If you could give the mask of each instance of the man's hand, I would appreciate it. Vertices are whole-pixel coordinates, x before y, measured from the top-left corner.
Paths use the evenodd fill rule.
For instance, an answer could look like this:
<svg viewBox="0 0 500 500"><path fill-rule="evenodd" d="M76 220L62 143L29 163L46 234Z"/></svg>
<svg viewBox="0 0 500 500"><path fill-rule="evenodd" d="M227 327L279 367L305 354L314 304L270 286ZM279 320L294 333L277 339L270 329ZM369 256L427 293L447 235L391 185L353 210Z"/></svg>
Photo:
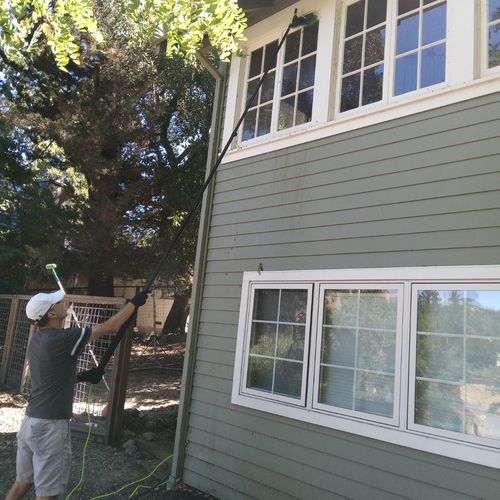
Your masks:
<svg viewBox="0 0 500 500"><path fill-rule="evenodd" d="M138 308L144 305L148 298L148 294L151 292L148 290L143 290L135 295L130 301L132 304Z"/></svg>

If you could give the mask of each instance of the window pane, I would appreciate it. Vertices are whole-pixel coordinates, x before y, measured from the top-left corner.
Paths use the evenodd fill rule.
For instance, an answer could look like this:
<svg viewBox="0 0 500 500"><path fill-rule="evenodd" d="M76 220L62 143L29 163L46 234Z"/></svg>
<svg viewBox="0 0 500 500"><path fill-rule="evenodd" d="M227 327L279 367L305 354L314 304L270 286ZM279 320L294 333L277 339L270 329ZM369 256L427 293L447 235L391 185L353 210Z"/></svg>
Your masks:
<svg viewBox="0 0 500 500"><path fill-rule="evenodd" d="M287 95L296 91L297 81L297 72L298 64L294 63L284 68L283 73L282 89L281 94L282 96Z"/></svg>
<svg viewBox="0 0 500 500"><path fill-rule="evenodd" d="M325 325L346 326L357 327L358 297L358 290L326 290L324 296L324 315L323 322Z"/></svg>
<svg viewBox="0 0 500 500"><path fill-rule="evenodd" d="M259 81L259 79L255 79L253 80L248 82L247 91L247 99L246 104L248 105L250 101L250 100L254 93L258 85ZM252 106L254 106L258 104L258 92L252 102Z"/></svg>
<svg viewBox="0 0 500 500"><path fill-rule="evenodd" d="M418 46L419 18L419 13L398 20L397 35L397 48L396 53L401 54L408 51L416 49Z"/></svg>
<svg viewBox="0 0 500 500"><path fill-rule="evenodd" d="M276 369L274 389L274 393L288 396L299 399L301 394L302 374L303 364L278 360L276 360Z"/></svg>
<svg viewBox="0 0 500 500"><path fill-rule="evenodd" d="M340 368L321 367L320 379L319 402L325 404L341 408L353 409L354 371Z"/></svg>
<svg viewBox="0 0 500 500"><path fill-rule="evenodd" d="M259 108L258 121L257 136L260 136L269 133L271 128L272 110L272 104Z"/></svg>
<svg viewBox="0 0 500 500"><path fill-rule="evenodd" d="M255 137L255 131L257 110L252 110L247 113L244 122L242 139L243 141L251 139Z"/></svg>
<svg viewBox="0 0 500 500"><path fill-rule="evenodd" d="M397 290L364 290L360 292L359 307L359 326L368 328L389 329L395 330L397 325L397 306L398 294Z"/></svg>
<svg viewBox="0 0 500 500"><path fill-rule="evenodd" d="M362 100L362 104L365 105L379 101L382 99L383 91L383 77L384 67L385 66L381 65L367 70L364 72L363 89Z"/></svg>
<svg viewBox="0 0 500 500"><path fill-rule="evenodd" d="M277 55L276 53L278 45L278 41L277 40L270 43L265 46L265 56L264 67L263 69L264 71L269 68L275 68L276 66L276 59Z"/></svg>
<svg viewBox="0 0 500 500"><path fill-rule="evenodd" d="M314 55L302 60L300 63L299 90L301 90L314 85L315 71L316 56Z"/></svg>
<svg viewBox="0 0 500 500"><path fill-rule="evenodd" d="M361 0L347 7L347 17L346 24L345 37L348 37L362 31L364 22L364 11L365 1Z"/></svg>
<svg viewBox="0 0 500 500"><path fill-rule="evenodd" d="M314 91L312 89L298 95L297 103L296 126L311 121L312 117L313 95Z"/></svg>
<svg viewBox="0 0 500 500"><path fill-rule="evenodd" d="M394 387L394 377L361 372L357 374L356 383L356 396L354 410L388 417L392 417L393 413Z"/></svg>
<svg viewBox="0 0 500 500"><path fill-rule="evenodd" d="M417 380L416 389L415 416L415 422L419 424L452 431L461 432L463 427L463 419L464 413L463 402L460 395L460 385L433 382L421 380Z"/></svg>
<svg viewBox="0 0 500 500"><path fill-rule="evenodd" d="M422 44L424 45L446 38L446 3L443 3L424 10L423 15L423 23Z"/></svg>
<svg viewBox="0 0 500 500"><path fill-rule="evenodd" d="M343 74L349 73L356 70L360 69L361 65L362 50L363 42L363 36L361 35L345 42L344 49Z"/></svg>
<svg viewBox="0 0 500 500"><path fill-rule="evenodd" d="M280 105L280 111L278 125L278 130L282 130L288 128L293 127L294 123L293 122L295 103L295 96L285 99L281 100Z"/></svg>
<svg viewBox="0 0 500 500"><path fill-rule="evenodd" d="M247 383L247 387L261 390L271 392L272 389L274 361L270 359L251 356L249 360Z"/></svg>
<svg viewBox="0 0 500 500"><path fill-rule="evenodd" d="M279 290L271 289L273 290L261 289L255 290L254 309L252 318L256 320L275 321L277 320L278 312Z"/></svg>
<svg viewBox="0 0 500 500"><path fill-rule="evenodd" d="M323 327L323 333L321 359L321 363L351 367L355 367L355 361L356 335L356 329Z"/></svg>
<svg viewBox="0 0 500 500"><path fill-rule="evenodd" d="M489 27L488 50L488 67L491 68L500 65L500 24L495 24L497 25Z"/></svg>
<svg viewBox="0 0 500 500"><path fill-rule="evenodd" d="M317 44L318 30L319 24L317 21L305 27L303 31L303 38L302 55L306 55L317 50Z"/></svg>
<svg viewBox="0 0 500 500"><path fill-rule="evenodd" d="M460 290L419 290L418 295L417 328L418 332L445 333L460 335L464 335L464 315L465 299L464 292Z"/></svg>
<svg viewBox="0 0 500 500"><path fill-rule="evenodd" d="M289 35L286 40L285 54L285 58L284 62L286 63L291 61L297 59L299 55L300 42L301 32L302 31L298 30Z"/></svg>
<svg viewBox="0 0 500 500"><path fill-rule="evenodd" d="M385 27L370 31L366 34L365 57L364 65L367 66L384 60L385 40L386 31Z"/></svg>
<svg viewBox="0 0 500 500"><path fill-rule="evenodd" d="M422 65L421 88L436 84L445 81L445 68L446 44L444 43L422 50Z"/></svg>
<svg viewBox="0 0 500 500"><path fill-rule="evenodd" d="M360 330L358 341L358 361L357 366L362 369L390 373L394 373L395 369L395 356L396 332L381 332L370 330Z"/></svg>
<svg viewBox="0 0 500 500"><path fill-rule="evenodd" d="M266 77L263 82L261 89L261 97L260 102L263 103L267 102L273 99L274 94L275 76L275 71L271 71L273 72L268 73Z"/></svg>
<svg viewBox="0 0 500 500"><path fill-rule="evenodd" d="M280 324L278 331L278 338L276 354L277 357L286 359L303 361L304 351L305 326L285 325Z"/></svg>
<svg viewBox="0 0 500 500"><path fill-rule="evenodd" d="M500 338L500 291L490 291L482 290L474 291L468 290L466 301L466 334Z"/></svg>
<svg viewBox="0 0 500 500"><path fill-rule="evenodd" d="M367 25L367 29L378 24L385 22L386 18L386 13L387 9L386 4L386 0L368 0Z"/></svg>
<svg viewBox="0 0 500 500"><path fill-rule="evenodd" d="M417 89L417 73L418 57L417 53L414 53L396 60L396 71L395 82L394 95L400 95Z"/></svg>
<svg viewBox="0 0 500 500"><path fill-rule="evenodd" d="M360 73L343 78L342 82L341 97L341 106L340 110L342 112L359 107L360 78Z"/></svg>
<svg viewBox="0 0 500 500"><path fill-rule="evenodd" d="M419 7L419 0L399 0L398 3L398 14L400 15L415 9Z"/></svg>
<svg viewBox="0 0 500 500"><path fill-rule="evenodd" d="M463 360L464 350L464 343L463 338L457 337L425 335L419 334L417 338L417 366L416 364L417 377L438 379L448 381L454 381L458 382L463 380L463 364L459 361Z"/></svg>
<svg viewBox="0 0 500 500"><path fill-rule="evenodd" d="M281 292L281 299L279 321L282 322L305 323L306 319L307 295L307 291L303 290L283 289Z"/></svg>
<svg viewBox="0 0 500 500"><path fill-rule="evenodd" d="M276 324L262 323L254 323L252 325L252 329L250 343L250 353L269 356L274 356L276 345Z"/></svg>
<svg viewBox="0 0 500 500"><path fill-rule="evenodd" d="M263 48L259 48L251 53L250 61L249 78L251 78L262 73L262 62Z"/></svg>
<svg viewBox="0 0 500 500"><path fill-rule="evenodd" d="M466 347L467 357L466 355L467 371L466 377L468 383L490 385L496 385L500 390L500 340L488 338L490 339L466 338Z"/></svg>
<svg viewBox="0 0 500 500"><path fill-rule="evenodd" d="M488 18L490 22L500 19L500 0L489 0L489 18Z"/></svg>

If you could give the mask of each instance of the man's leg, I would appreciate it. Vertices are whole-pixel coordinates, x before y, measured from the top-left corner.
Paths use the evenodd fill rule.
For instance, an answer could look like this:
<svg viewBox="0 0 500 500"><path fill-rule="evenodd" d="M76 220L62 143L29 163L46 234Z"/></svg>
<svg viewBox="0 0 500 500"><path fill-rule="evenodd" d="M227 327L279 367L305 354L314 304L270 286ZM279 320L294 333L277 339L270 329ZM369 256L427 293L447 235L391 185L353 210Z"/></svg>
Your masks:
<svg viewBox="0 0 500 500"><path fill-rule="evenodd" d="M4 500L21 500L24 496L24 495L28 493L32 486L32 483L25 483L18 481L16 481L11 488L7 494Z"/></svg>

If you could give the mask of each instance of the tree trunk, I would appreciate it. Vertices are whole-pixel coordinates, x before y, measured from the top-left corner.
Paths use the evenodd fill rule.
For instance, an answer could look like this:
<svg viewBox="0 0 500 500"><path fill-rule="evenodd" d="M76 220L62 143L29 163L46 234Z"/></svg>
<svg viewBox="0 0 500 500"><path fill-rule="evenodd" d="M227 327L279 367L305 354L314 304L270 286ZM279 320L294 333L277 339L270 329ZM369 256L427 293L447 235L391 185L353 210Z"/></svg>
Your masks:
<svg viewBox="0 0 500 500"><path fill-rule="evenodd" d="M180 333L184 335L187 317L189 313L189 307L190 289L174 295L174 301L163 326L161 334L163 335L167 335L171 333Z"/></svg>
<svg viewBox="0 0 500 500"><path fill-rule="evenodd" d="M113 276L109 275L92 275L88 277L88 294L91 296L114 297L114 283Z"/></svg>

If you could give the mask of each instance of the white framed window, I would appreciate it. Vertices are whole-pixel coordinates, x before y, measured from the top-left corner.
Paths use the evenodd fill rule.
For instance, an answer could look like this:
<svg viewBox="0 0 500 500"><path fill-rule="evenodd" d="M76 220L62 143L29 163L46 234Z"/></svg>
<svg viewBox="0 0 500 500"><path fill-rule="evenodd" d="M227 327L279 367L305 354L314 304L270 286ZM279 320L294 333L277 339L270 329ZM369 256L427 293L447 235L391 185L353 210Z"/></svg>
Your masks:
<svg viewBox="0 0 500 500"><path fill-rule="evenodd" d="M482 34L481 55L482 65L486 73L489 73L500 70L500 0L482 0Z"/></svg>
<svg viewBox="0 0 500 500"><path fill-rule="evenodd" d="M242 388L244 393L290 403L304 405L306 387L312 289L311 285L285 283L280 286L261 284L251 286L248 321L246 325L246 338Z"/></svg>
<svg viewBox="0 0 500 500"><path fill-rule="evenodd" d="M344 284L321 284L318 289L320 304L319 317L321 321L316 330L316 342L319 347L316 353L316 357L314 407L328 411L396 425L399 418L399 379L400 361L396 354L400 349L402 326L402 313L403 291L401 284L378 283L376 289L371 285L358 285L354 288Z"/></svg>
<svg viewBox="0 0 500 500"><path fill-rule="evenodd" d="M443 83L446 79L447 15L447 0L351 0L343 4L340 79L338 86L338 112L341 113L383 101L387 103L391 98Z"/></svg>
<svg viewBox="0 0 500 500"><path fill-rule="evenodd" d="M464 267L442 267L288 271L244 273L231 403L331 428L500 469L500 266L468 266Z"/></svg>

